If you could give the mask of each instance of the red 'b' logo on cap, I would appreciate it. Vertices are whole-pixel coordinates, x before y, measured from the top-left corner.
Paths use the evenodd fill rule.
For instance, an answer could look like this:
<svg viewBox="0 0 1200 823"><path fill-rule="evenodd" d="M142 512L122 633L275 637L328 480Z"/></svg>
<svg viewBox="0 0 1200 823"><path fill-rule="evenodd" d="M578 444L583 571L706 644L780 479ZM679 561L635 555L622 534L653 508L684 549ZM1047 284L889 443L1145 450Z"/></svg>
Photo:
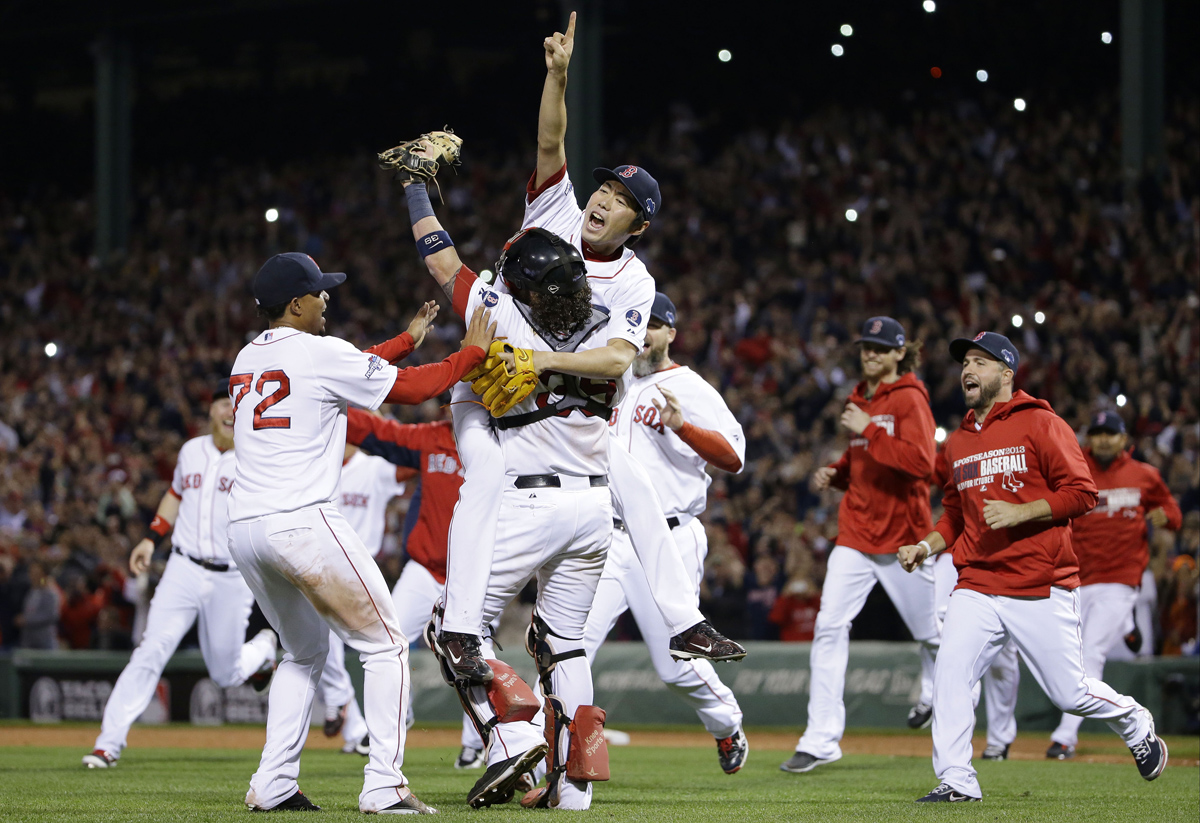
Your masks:
<svg viewBox="0 0 1200 823"><path fill-rule="evenodd" d="M875 320L872 324L870 328L870 334L878 334L881 330L883 325L881 320Z"/></svg>
<svg viewBox="0 0 1200 823"><path fill-rule="evenodd" d="M629 179L637 173L637 167L631 166L620 172L619 171L619 176Z"/></svg>
<svg viewBox="0 0 1200 823"><path fill-rule="evenodd" d="M973 342L976 342L982 339L986 334L986 332L982 332L973 338Z"/></svg>

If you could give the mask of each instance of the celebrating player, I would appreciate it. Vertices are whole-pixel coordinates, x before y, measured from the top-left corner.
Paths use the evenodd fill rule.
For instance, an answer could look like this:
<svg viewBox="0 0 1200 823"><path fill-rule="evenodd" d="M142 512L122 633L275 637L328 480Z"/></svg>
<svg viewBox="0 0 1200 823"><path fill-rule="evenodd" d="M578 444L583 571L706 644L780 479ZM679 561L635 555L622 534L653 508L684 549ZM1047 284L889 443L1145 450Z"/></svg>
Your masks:
<svg viewBox="0 0 1200 823"><path fill-rule="evenodd" d="M157 542L171 534L171 554L150 605L144 636L116 682L104 710L101 731L92 753L84 756L83 764L90 768L114 767L125 747L130 727L148 706L167 662L192 624L198 621L200 646L210 677L222 688L236 687L249 679L258 692L266 687L276 663L276 635L266 628L248 642L244 642L254 598L228 554L226 498L234 477L233 414L226 384L220 385L209 408L210 433L188 440L180 450L171 485L162 499L147 534L132 551L128 567L135 576L147 570Z"/></svg>
<svg viewBox="0 0 1200 823"><path fill-rule="evenodd" d="M396 471L419 471L420 483L411 500L405 526L405 550L409 557L391 593L401 628L407 637L415 637L423 630L436 603L443 593L446 579L447 536L454 507L458 500L463 474L450 421L406 425L355 409L348 409L347 442L402 468ZM460 754L454 768L469 769L483 767L485 745L469 716L464 716Z"/></svg>
<svg viewBox="0 0 1200 823"><path fill-rule="evenodd" d="M1074 433L1046 402L1012 389L1020 353L1007 337L985 331L972 339L957 339L950 344L950 356L963 363L961 382L969 412L944 445L951 476L945 487L942 518L921 542L899 547L900 563L910 572L932 555L951 548L959 575L958 586L950 598L935 675L933 729L933 766L941 783L918 802L979 801L983 797L971 759L971 738L975 720L971 690L1010 637L1047 695L1061 710L1106 721L1130 748L1142 778L1154 781L1166 766L1168 754L1148 711L1132 699L1083 671L1079 621L1078 566L1072 546L1070 519L1087 513L1097 502L1097 491Z"/></svg>
<svg viewBox="0 0 1200 823"><path fill-rule="evenodd" d="M533 365L536 375L546 370L602 382L620 378L641 350L655 287L647 268L628 248L645 232L662 205L659 185L645 169L630 165L592 172L599 186L581 212L567 171L565 150L567 70L574 44L575 18L572 13L566 33L556 33L543 41L547 71L539 112L537 166L527 188L523 229L539 225L572 243L584 256L594 301L609 312L606 345L589 351L535 351ZM628 530L670 634L672 653L681 658L740 659L746 651L711 627L697 607L681 595L692 587L662 518L662 507L644 469L619 449L609 459L614 505ZM456 673L471 682L486 682L491 676L478 652L483 598L495 532L491 518L483 517L451 530L442 643L454 652ZM490 510L484 501L500 502L496 496L502 463L485 411L473 403L473 396L465 385L454 390L452 409L456 434L466 473L463 494L483 511Z"/></svg>
<svg viewBox="0 0 1200 823"><path fill-rule="evenodd" d="M914 578L904 576L893 546L917 539L931 524L928 482L933 469L935 428L926 387L914 372L919 362L919 345L908 343L902 324L887 316L867 319L858 342L863 379L852 392L841 417L841 425L853 434L848 449L834 465L817 469L812 486L819 491L831 486L847 491L839 507L837 544L830 553L811 650L811 680L807 726L792 757L779 767L786 772L803 773L841 758L840 740L845 730L844 680L849 657L850 627L877 581L882 585L920 647L922 670L920 701L909 712L909 725L917 729L928 723L931 715L933 666L939 634L935 613L932 569L922 568Z"/></svg>
<svg viewBox="0 0 1200 823"><path fill-rule="evenodd" d="M373 409L385 402L416 404L437 396L483 360L492 337L484 311L473 314L461 351L439 363L399 370L379 354L366 354L340 339L322 336L329 289L345 281L344 273L323 273L310 256L294 253L272 256L254 277L253 296L271 325L239 352L230 381L239 454L235 483L229 499L231 553L286 651L270 693L265 748L245 801L251 809L310 810L316 808L297 787L297 776L315 691L328 650L328 627L362 655L365 673L364 704L371 749L358 806L362 812L425 813L431 811L411 791L401 770L409 682L408 641L400 631L382 573L335 503L344 452L347 404ZM436 308L425 305L409 327L408 350L422 341Z"/></svg>
<svg viewBox="0 0 1200 823"><path fill-rule="evenodd" d="M1088 430L1085 458L1099 492L1099 502L1088 514L1072 521L1072 542L1078 557L1080 584L1078 591L1082 628L1083 668L1086 676L1101 679L1108 651L1133 629L1132 615L1143 573L1149 564L1147 520L1157 528L1178 529L1182 521L1181 510L1155 468L1133 458L1129 453L1124 421L1115 411L1097 413ZM1052 735L1046 757L1059 760L1073 758L1082 717L1066 712Z"/></svg>
<svg viewBox="0 0 1200 823"><path fill-rule="evenodd" d="M689 575L691 601L697 604L707 548L706 534L698 516L705 510L711 478L705 470L708 465L739 474L744 464L745 444L743 430L718 393L697 373L670 360L669 346L675 337L676 308L667 295L657 292L652 306L643 350L633 362L635 379L610 420L610 434L644 466L662 495L663 515ZM731 690L721 682L708 660L673 661L668 652L669 639L649 583L622 523L616 530L587 623L584 643L590 662L623 611L632 610L660 678L696 711L706 729L716 738L720 765L728 775L740 771L748 756L748 743L741 727L742 712Z"/></svg>

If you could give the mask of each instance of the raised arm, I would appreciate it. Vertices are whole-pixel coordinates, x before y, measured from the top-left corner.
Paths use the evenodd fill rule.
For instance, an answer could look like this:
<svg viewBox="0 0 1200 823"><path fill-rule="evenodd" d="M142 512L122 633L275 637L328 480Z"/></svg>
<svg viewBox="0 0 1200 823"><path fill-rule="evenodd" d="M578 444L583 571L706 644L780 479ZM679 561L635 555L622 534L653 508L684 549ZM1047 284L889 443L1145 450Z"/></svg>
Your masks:
<svg viewBox="0 0 1200 823"><path fill-rule="evenodd" d="M403 182L414 238L417 243L417 249L430 273L443 289L449 299L453 299L454 278L463 265L449 237L435 215L424 183Z"/></svg>
<svg viewBox="0 0 1200 823"><path fill-rule="evenodd" d="M534 189L539 188L544 182L562 169L566 163L565 142L567 115L565 100L568 67L573 51L576 16L575 12L571 12L566 34L556 32L544 40L545 58L547 73L544 84L539 111L537 164Z"/></svg>

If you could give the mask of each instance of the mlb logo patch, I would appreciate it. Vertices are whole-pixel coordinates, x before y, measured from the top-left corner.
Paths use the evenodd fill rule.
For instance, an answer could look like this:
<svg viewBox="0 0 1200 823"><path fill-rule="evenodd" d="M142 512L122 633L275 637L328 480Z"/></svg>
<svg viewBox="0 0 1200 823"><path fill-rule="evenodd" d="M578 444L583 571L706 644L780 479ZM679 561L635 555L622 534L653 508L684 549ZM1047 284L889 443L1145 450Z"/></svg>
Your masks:
<svg viewBox="0 0 1200 823"><path fill-rule="evenodd" d="M627 321L635 327L641 324L641 317L640 312L634 309L632 309L627 312L626 317Z"/></svg>
<svg viewBox="0 0 1200 823"><path fill-rule="evenodd" d="M482 301L485 307L491 308L497 305L499 301L499 297L497 293L486 289L484 292Z"/></svg>

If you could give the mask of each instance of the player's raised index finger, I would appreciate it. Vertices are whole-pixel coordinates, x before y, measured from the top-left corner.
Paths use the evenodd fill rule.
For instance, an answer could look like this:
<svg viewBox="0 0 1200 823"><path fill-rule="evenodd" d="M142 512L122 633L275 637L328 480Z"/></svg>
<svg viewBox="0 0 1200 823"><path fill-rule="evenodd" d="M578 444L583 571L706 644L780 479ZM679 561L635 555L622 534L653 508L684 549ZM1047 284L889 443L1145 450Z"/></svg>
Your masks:
<svg viewBox="0 0 1200 823"><path fill-rule="evenodd" d="M569 21L566 33L566 37L568 41L573 40L576 22L576 12L572 11L569 17Z"/></svg>

